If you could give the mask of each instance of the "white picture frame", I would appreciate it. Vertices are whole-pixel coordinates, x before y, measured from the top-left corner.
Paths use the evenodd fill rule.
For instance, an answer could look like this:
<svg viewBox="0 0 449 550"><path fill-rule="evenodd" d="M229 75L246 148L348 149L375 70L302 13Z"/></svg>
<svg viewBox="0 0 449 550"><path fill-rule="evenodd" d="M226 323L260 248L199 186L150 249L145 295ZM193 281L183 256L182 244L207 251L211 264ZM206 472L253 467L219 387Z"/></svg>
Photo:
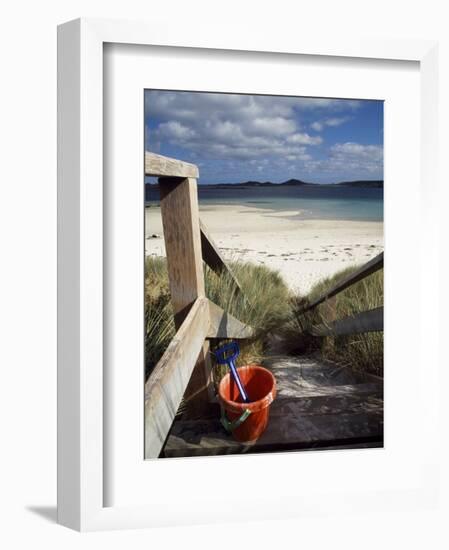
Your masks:
<svg viewBox="0 0 449 550"><path fill-rule="evenodd" d="M254 493L240 502L213 489L207 497L206 485L188 505L174 493L181 488L173 480L182 480L185 461L175 460L158 471L159 482L153 504L138 499L131 503L133 492L120 505L114 505L107 482L111 473L106 471L105 420L109 389L104 381L104 306L104 207L103 194L104 142L103 67L105 44L124 44L165 48L173 63L180 48L210 51L222 50L232 57L242 52L257 52L275 64L280 55L329 56L329 62L336 58L367 60L387 60L419 63L420 119L420 173L418 178L422 200L415 205L430 248L426 252L426 262L420 264L420 277L429 279L437 268L438 225L435 191L437 187L436 160L438 119L435 84L438 72L437 46L435 42L416 40L377 40L313 39L309 37L265 37L254 32L226 37L210 28L194 39L180 21L162 30L148 23L82 19L61 25L58 30L58 519L59 523L78 530L94 530L212 522L217 521L327 514L333 509L348 510L361 506L373 511L382 506L417 508L436 502L438 485L436 448L432 446L415 460L409 477L401 485L377 490L364 488L343 493L341 487L334 487L323 506L320 489L302 492L295 484L276 498L269 489L263 499ZM437 435L437 404L433 398L437 383L439 359L436 346L429 346L426 375L419 398L424 405L428 438ZM424 300L422 285L419 305L422 319L438 316L437 300ZM208 466L192 459L189 463L188 483L181 489L192 494L192 479ZM437 326L429 333L421 321L417 331L427 343L438 336ZM252 469L268 466L267 457L244 457ZM283 468L293 471L297 454L283 458ZM423 358L416 358L416 373L421 376ZM158 500L167 484L170 499ZM233 467L232 458L213 458L225 461L229 469ZM430 292L437 297L439 287L435 284ZM334 455L332 460L342 463L342 455ZM407 452L406 443L401 441L402 451ZM415 476L420 469L425 475Z"/></svg>

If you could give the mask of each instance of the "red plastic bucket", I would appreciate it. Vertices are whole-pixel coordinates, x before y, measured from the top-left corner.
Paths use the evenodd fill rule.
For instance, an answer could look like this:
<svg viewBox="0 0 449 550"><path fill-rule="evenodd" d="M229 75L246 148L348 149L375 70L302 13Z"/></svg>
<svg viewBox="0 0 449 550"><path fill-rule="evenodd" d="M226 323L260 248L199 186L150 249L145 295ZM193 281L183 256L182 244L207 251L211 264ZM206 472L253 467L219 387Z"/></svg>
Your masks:
<svg viewBox="0 0 449 550"><path fill-rule="evenodd" d="M258 439L267 427L269 416L269 407L276 395L276 382L272 373L259 365L252 364L237 368L237 371L250 400L248 403L242 402L237 385L229 373L224 376L219 385L219 400L222 407L222 422L226 429L231 432L233 436L237 441L245 443L253 443Z"/></svg>

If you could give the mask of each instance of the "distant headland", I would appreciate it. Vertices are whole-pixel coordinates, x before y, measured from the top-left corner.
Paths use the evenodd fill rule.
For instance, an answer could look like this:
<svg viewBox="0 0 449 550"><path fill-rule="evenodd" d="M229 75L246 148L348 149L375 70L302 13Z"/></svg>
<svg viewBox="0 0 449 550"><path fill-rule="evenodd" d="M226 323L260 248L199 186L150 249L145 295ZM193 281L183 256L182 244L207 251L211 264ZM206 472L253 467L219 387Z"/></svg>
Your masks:
<svg viewBox="0 0 449 550"><path fill-rule="evenodd" d="M383 188L384 183L383 180L365 180L345 181L333 183L323 184L308 182L293 178L280 183L275 183L268 181L263 182L255 181L249 181L237 183L200 184L199 187L215 188L222 189L228 188L237 189L241 188L244 189L258 187L283 187L306 186L317 186L317 185L326 187L331 186L335 186L359 188ZM146 185L159 185L156 183L149 183Z"/></svg>

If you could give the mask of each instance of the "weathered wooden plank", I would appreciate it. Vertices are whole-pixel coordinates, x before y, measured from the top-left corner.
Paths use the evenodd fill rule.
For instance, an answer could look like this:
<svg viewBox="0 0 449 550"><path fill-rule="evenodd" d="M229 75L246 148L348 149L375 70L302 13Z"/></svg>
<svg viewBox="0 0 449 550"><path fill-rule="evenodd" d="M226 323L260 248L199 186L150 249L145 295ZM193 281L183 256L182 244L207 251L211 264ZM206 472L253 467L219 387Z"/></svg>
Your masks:
<svg viewBox="0 0 449 550"><path fill-rule="evenodd" d="M167 265L172 303L175 317L175 325L177 329L187 314L192 303L199 297L204 296L204 279L199 222L197 183L194 178L167 178L160 187L161 211L167 259ZM207 389L211 387L211 375L212 365L209 351L211 346L206 340L198 357L198 361L184 397L193 406L197 407L206 406L212 396Z"/></svg>
<svg viewBox="0 0 449 550"><path fill-rule="evenodd" d="M206 338L216 338L223 339L229 338L238 339L244 339L254 337L254 331L252 327L243 323L225 311L209 299L210 327Z"/></svg>
<svg viewBox="0 0 449 550"><path fill-rule="evenodd" d="M367 413L365 412L307 415L293 410L294 404L289 402L290 412L271 415L267 429L254 445L242 445L225 432L218 419L183 421L178 422L174 425L163 451L163 456L167 457L219 455L223 454L254 453L307 449L351 444L355 447L366 442L377 442L380 446L383 441L383 413L382 409Z"/></svg>
<svg viewBox="0 0 449 550"><path fill-rule="evenodd" d="M160 203L167 259L167 265L171 296L175 319L176 329L180 326L187 313L189 308L198 296L204 296L204 279L201 249L201 242L199 225L198 202L196 180L191 178L182 179L172 178L166 180L165 184L160 187Z"/></svg>
<svg viewBox="0 0 449 550"><path fill-rule="evenodd" d="M198 356L202 349L203 343L209 329L209 306L207 298L201 297L196 300L161 359L154 368L145 385L145 458L152 458L158 457L173 422L176 413L188 383Z"/></svg>
<svg viewBox="0 0 449 550"><path fill-rule="evenodd" d="M368 445L381 446L383 434L383 381L366 383L365 376L343 367L317 361L316 358L296 357L269 365L276 379L277 395L270 408L270 419L267 430L254 446L244 446L236 442L224 431L219 422L220 410L218 405L211 405L207 414L195 417L183 417L175 421L161 456L183 456L295 450L321 448L339 448L343 446L362 447Z"/></svg>
<svg viewBox="0 0 449 550"><path fill-rule="evenodd" d="M356 390L349 393L338 393L304 396L299 397L295 396L287 396L283 393L277 392L275 403L270 406L270 418L292 415L297 417L299 422L303 416L330 415L360 413L377 413L383 411L383 390L380 384L372 384L369 392L366 384L361 384L362 388L361 391ZM184 417L176 419L175 423L197 420L217 420L220 416L220 406L217 402L216 404L211 404L207 412L200 417ZM171 433L180 433L180 430L174 426Z"/></svg>
<svg viewBox="0 0 449 550"><path fill-rule="evenodd" d="M316 307L320 304L332 297L338 294L344 290L375 272L383 268L384 263L383 252L372 259L355 271L343 279L333 287L324 293L300 311L299 314L304 313Z"/></svg>
<svg viewBox="0 0 449 550"><path fill-rule="evenodd" d="M374 388L371 392L356 391L349 394L336 394L325 396L317 396L301 398L277 398L277 403L270 412L270 418L279 417L295 416L300 420L304 415L309 417L344 414L378 413L383 411L383 392L378 388Z"/></svg>
<svg viewBox="0 0 449 550"><path fill-rule="evenodd" d="M310 333L315 336L337 336L357 334L361 333L383 331L383 307L371 309L353 316L344 318L329 324L324 324L310 328Z"/></svg>
<svg viewBox="0 0 449 550"><path fill-rule="evenodd" d="M145 176L170 177L195 178L199 178L199 171L196 165L179 160L149 152L145 152ZM164 179L161 183L165 183Z"/></svg>
<svg viewBox="0 0 449 550"><path fill-rule="evenodd" d="M227 271L233 280L238 292L243 293L240 285L232 270L223 257L208 231L204 223L200 220L201 241L202 249L202 254L204 262L215 272L219 274Z"/></svg>
<svg viewBox="0 0 449 550"><path fill-rule="evenodd" d="M320 396L326 397L335 395L348 396L356 394L367 394L382 391L383 385L383 380L376 377L341 366L321 365L317 363L310 366L282 366L286 363L281 363L280 366L272 366L263 361L263 366L268 366L276 379L278 398L295 397L306 398Z"/></svg>
<svg viewBox="0 0 449 550"><path fill-rule="evenodd" d="M186 409L191 414L203 414L208 407L210 402L215 401L215 393L212 372L213 365L211 359L210 344L209 340L205 340L198 358L197 363L193 371L184 395L184 401Z"/></svg>

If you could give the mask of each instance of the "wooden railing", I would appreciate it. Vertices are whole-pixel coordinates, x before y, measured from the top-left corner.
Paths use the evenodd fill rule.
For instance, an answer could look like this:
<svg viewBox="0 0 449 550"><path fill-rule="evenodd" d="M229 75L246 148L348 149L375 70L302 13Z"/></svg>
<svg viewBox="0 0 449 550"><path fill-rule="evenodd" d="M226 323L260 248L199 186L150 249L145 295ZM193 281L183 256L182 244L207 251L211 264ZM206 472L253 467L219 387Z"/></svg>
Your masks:
<svg viewBox="0 0 449 550"><path fill-rule="evenodd" d="M299 311L296 315L300 315L315 310L319 305L328 303L328 309L327 313L328 321L322 324L311 327L305 331L314 336L337 336L357 334L368 332L376 332L383 331L383 307L379 307L361 312L355 315L346 317L339 320L335 320L335 297L346 289L379 270L384 266L383 252L372 259L329 289Z"/></svg>
<svg viewBox="0 0 449 550"><path fill-rule="evenodd" d="M243 292L237 279L234 275L230 267L226 262L219 251L218 247L216 246L208 232L203 222L200 220L201 241L203 261L216 273L220 274L227 270L234 283L237 292L243 295Z"/></svg>
<svg viewBox="0 0 449 550"><path fill-rule="evenodd" d="M339 320L331 322L327 324L322 324L311 328L310 333L314 336L338 336L358 334L368 332L374 332L383 331L383 307L380 307L362 312L352 316L345 317Z"/></svg>
<svg viewBox="0 0 449 550"><path fill-rule="evenodd" d="M153 458L159 456L182 399L188 400L190 396L195 396L195 402L208 402L211 398L211 369L209 339L214 338L246 339L252 337L254 330L237 319L206 298L203 265L203 261L218 274L227 271L233 280L237 291L242 292L239 283L220 253L204 225L199 219L197 185L198 169L195 165L147 152L145 156L145 175L159 177L160 202L167 261L167 266L175 324L176 334L162 357L154 368L145 385L145 458Z"/></svg>

